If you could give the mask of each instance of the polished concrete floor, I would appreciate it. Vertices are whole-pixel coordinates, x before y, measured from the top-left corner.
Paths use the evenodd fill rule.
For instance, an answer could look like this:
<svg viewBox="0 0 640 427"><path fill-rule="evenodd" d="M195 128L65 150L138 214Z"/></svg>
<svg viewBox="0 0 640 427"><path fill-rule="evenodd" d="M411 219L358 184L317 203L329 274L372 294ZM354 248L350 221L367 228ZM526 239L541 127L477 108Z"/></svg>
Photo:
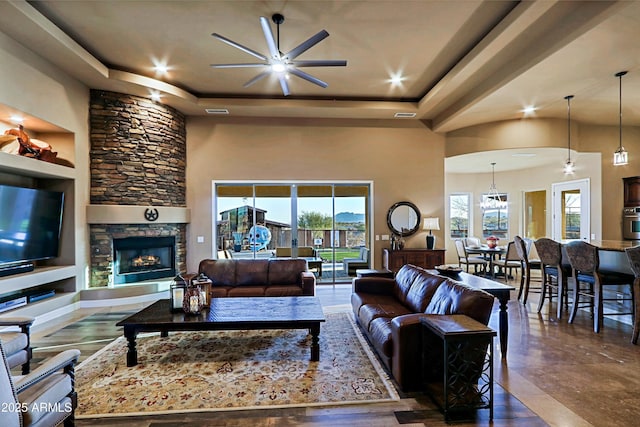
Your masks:
<svg viewBox="0 0 640 427"><path fill-rule="evenodd" d="M540 315L536 312L538 295L531 294L526 306L512 299L509 303L509 347L506 360L501 360L497 352L495 364L496 392L494 426L640 426L640 347L630 344L631 326L607 319L600 335L592 332L590 313L581 311L572 325L568 324L565 316L559 321L555 315L555 305L550 308L546 305ZM400 402L315 408L278 409L127 418L105 418L98 420L77 420L79 426L227 426L278 426L297 425L320 426L444 426L443 417L424 394L414 393L403 396ZM115 325L116 321L141 307L129 306L98 309L84 309L46 325L34 328L33 339L35 361L68 347L80 348L82 360L122 333ZM324 306L348 306L351 288L347 285L318 286L318 294ZM457 423L462 426L489 425L487 410L477 412L475 420ZM497 330L497 305L489 325Z"/></svg>

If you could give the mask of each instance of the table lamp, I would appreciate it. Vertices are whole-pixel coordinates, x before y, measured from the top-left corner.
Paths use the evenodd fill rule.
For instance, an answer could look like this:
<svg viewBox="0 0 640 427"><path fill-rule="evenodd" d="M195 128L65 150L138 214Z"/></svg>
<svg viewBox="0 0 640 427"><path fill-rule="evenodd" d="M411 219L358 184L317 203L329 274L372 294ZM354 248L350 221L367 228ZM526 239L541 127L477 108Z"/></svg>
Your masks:
<svg viewBox="0 0 640 427"><path fill-rule="evenodd" d="M439 225L439 218L435 217L430 218L424 218L423 226L423 230L429 230L429 234L426 237L426 241L427 249L435 249L435 243L436 237L432 234L432 230L440 230Z"/></svg>

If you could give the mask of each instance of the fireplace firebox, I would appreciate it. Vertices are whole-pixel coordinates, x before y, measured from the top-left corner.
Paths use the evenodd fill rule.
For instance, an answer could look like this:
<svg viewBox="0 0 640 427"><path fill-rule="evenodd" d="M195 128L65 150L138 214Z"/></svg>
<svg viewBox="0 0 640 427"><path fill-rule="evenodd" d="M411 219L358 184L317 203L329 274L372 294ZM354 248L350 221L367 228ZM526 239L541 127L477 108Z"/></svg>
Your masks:
<svg viewBox="0 0 640 427"><path fill-rule="evenodd" d="M175 262L176 240L174 236L168 237L132 237L113 239L114 262L113 269L113 284L120 284L132 283L147 280L163 278L173 278L176 274Z"/></svg>

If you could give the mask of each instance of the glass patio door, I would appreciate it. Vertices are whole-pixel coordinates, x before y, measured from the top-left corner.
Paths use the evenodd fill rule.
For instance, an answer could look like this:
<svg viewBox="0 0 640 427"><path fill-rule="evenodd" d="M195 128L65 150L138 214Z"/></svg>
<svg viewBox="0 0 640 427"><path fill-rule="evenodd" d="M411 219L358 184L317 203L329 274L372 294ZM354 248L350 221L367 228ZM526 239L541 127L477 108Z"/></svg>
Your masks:
<svg viewBox="0 0 640 427"><path fill-rule="evenodd" d="M362 247L370 249L370 184L305 183L214 183L215 228L214 232L220 256L231 256L235 258L305 257L320 283L350 282L351 278L344 269L344 258L358 258L362 252ZM367 257L362 267L372 265Z"/></svg>

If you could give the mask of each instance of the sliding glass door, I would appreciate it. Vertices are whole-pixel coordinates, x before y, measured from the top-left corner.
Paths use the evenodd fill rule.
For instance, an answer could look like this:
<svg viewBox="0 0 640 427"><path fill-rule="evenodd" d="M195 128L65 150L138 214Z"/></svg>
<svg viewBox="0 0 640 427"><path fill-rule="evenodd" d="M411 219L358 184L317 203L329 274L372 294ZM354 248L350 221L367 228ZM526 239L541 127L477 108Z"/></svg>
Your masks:
<svg viewBox="0 0 640 427"><path fill-rule="evenodd" d="M219 182L214 184L215 227L214 232L219 252L218 256L241 258L293 257L306 258L310 268L316 275L319 283L350 282L349 272L344 269L344 258L359 258L362 253L370 253L371 233L370 206L371 183L320 183L300 182L282 183L260 182L248 183ZM371 265L368 255L362 261L363 268ZM360 249L368 248L369 252Z"/></svg>

